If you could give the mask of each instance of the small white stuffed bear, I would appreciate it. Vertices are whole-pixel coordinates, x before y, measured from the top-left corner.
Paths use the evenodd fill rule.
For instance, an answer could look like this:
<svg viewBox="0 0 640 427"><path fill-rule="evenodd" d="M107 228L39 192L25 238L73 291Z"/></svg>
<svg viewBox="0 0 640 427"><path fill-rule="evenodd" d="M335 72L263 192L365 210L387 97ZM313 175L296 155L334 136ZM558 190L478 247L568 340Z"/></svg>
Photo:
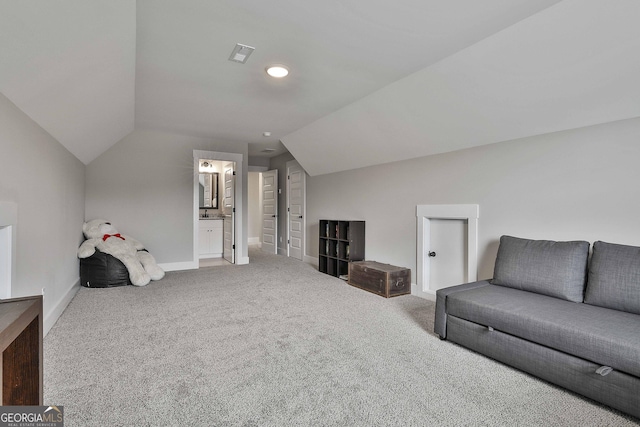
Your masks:
<svg viewBox="0 0 640 427"><path fill-rule="evenodd" d="M87 258L95 253L96 248L102 252L113 256L122 262L128 270L131 283L136 286L145 286L152 280L159 280L163 278L165 273L157 264L153 256L146 251L141 251L145 247L140 242L128 236L119 234L115 227L105 220L101 219L96 219L83 224L83 233L87 239L81 245L78 250L78 258Z"/></svg>

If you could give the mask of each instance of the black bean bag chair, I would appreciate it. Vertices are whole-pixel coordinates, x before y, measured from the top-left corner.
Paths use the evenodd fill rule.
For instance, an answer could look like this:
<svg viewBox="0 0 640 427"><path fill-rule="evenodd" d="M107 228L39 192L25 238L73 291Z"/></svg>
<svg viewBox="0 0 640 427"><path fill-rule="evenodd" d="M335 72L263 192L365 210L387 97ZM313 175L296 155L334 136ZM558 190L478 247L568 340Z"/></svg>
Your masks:
<svg viewBox="0 0 640 427"><path fill-rule="evenodd" d="M121 261L109 254L104 253L97 249L95 253L89 257L80 259L80 273L81 285L85 287L98 288L116 287L121 286L132 285L129 276L128 270Z"/></svg>

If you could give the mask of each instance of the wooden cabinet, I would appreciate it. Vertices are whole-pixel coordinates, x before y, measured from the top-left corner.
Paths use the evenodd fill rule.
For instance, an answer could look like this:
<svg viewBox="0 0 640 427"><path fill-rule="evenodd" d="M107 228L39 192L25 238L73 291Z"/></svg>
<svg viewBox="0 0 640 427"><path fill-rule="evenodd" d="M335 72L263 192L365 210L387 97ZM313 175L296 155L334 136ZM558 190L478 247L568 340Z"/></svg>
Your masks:
<svg viewBox="0 0 640 427"><path fill-rule="evenodd" d="M3 300L0 304L0 356L2 380L1 401L2 406L32 406L43 405L43 317L42 296L28 297Z"/></svg>
<svg viewBox="0 0 640 427"><path fill-rule="evenodd" d="M199 220L199 258L213 258L222 257L223 249L223 221L220 219L216 219L212 220Z"/></svg>
<svg viewBox="0 0 640 427"><path fill-rule="evenodd" d="M359 261L364 259L365 255L365 221L320 220L319 225L319 271L336 277L340 277L346 280L348 276L348 266L350 261Z"/></svg>

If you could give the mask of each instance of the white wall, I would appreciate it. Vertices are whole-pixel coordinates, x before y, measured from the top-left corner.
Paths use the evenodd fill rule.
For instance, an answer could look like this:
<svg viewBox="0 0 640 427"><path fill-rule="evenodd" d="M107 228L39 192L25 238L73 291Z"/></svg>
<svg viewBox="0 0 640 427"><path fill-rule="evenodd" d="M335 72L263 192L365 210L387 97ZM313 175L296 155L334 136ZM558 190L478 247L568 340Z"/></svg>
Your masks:
<svg viewBox="0 0 640 427"><path fill-rule="evenodd" d="M21 111L9 100L0 93L0 201L17 203L16 258L15 281L12 285L12 297L41 295L42 288L46 288L44 299L44 327L47 332L75 293L79 285L79 263L76 253L82 239L82 226L84 218L84 165L56 140Z"/></svg>
<svg viewBox="0 0 640 427"><path fill-rule="evenodd" d="M366 221L366 258L412 268L412 281L416 283L416 206L423 204L479 204L479 279L492 277L499 236L506 234L534 239L603 241L640 246L638 220L640 214L640 118L543 135L448 153L308 178L307 185L307 254L318 257L318 220L323 218L338 219L361 219Z"/></svg>
<svg viewBox="0 0 640 427"><path fill-rule="evenodd" d="M193 262L194 182L194 167L193 150L235 153L244 154L243 171L247 172L248 144L211 141L209 139L138 129L116 144L87 166L86 179L86 219L93 219L99 217L110 220L120 231L141 241L159 263ZM242 234L246 237L247 223L247 183L243 178L243 207ZM238 257L248 257L246 244Z"/></svg>

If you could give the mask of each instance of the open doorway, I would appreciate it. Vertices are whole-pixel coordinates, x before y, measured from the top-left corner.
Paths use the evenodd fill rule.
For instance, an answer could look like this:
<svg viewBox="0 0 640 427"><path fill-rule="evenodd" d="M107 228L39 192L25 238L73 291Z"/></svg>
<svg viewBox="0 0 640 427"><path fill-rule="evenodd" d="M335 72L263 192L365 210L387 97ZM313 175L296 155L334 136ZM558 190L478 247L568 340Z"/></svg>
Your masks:
<svg viewBox="0 0 640 427"><path fill-rule="evenodd" d="M248 244L256 246L265 252L276 254L278 253L277 240L277 217L278 179L277 170L267 170L267 168L253 167L253 169L260 169L248 172Z"/></svg>
<svg viewBox="0 0 640 427"><path fill-rule="evenodd" d="M306 199L306 173L297 161L288 161L285 165L269 170L258 170L249 173L248 182L248 194L249 243L259 246L264 253L279 254L305 261L305 221ZM286 186L280 187L281 177Z"/></svg>
<svg viewBox="0 0 640 427"><path fill-rule="evenodd" d="M248 201L247 205L248 217L248 247L255 246L261 249L262 245L262 197L261 191L262 175L262 171L250 170L248 176Z"/></svg>
<svg viewBox="0 0 640 427"><path fill-rule="evenodd" d="M224 172L225 162L211 159L199 159L198 164L199 209L198 216L198 248L199 268L230 263L223 258L224 240L224 220L225 216L224 207L224 192L225 188L224 181Z"/></svg>
<svg viewBox="0 0 640 427"><path fill-rule="evenodd" d="M247 264L249 260L246 255L246 239L243 226L243 154L194 150L194 222L193 233L194 247L193 251L194 263L198 266L207 266L224 264ZM200 168L205 162L210 169ZM210 174L202 177L201 172Z"/></svg>

